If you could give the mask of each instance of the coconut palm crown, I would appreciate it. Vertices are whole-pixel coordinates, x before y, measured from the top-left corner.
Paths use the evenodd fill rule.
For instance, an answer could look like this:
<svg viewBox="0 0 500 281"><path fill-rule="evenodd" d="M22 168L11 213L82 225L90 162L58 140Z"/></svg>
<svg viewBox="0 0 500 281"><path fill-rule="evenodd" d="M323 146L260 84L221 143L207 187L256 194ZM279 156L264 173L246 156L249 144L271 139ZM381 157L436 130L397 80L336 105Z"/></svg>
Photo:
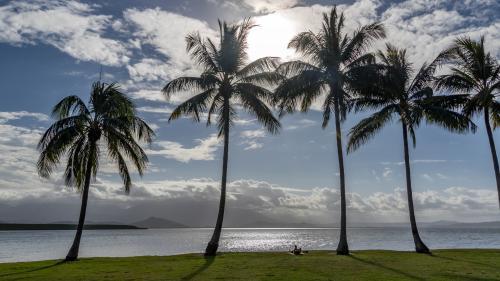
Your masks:
<svg viewBox="0 0 500 281"><path fill-rule="evenodd" d="M120 177L123 181L125 192L129 193L132 183L129 166L133 165L142 177L148 158L138 142L139 141L151 142L154 133L148 125L136 115L134 104L120 91L116 84L108 84L97 82L92 85L90 100L87 104L77 96L69 96L62 99L52 110L52 115L57 121L50 126L41 138L38 144L38 148L41 152L37 163L38 173L43 177L47 178L51 175L62 160L66 161L66 167L64 173L64 178L66 185L76 187L82 194L82 203L76 236L66 258L67 261L77 260L79 248L85 217L89 188L92 180L96 178L99 166L99 161L105 148L108 158L117 164Z"/></svg>
<svg viewBox="0 0 500 281"><path fill-rule="evenodd" d="M382 24L376 23L363 26L351 34L345 34L344 29L345 18L343 13L338 14L336 6L330 12L323 15L323 22L321 30L316 33L309 31L300 33L292 39L288 46L302 55L304 60L296 60L284 63L279 66L276 72L288 78L276 88L276 102L281 115L293 112L297 109L305 113L317 99L322 99L323 121L321 126L325 129L333 113L335 121L337 147L340 175L341 207L341 231L337 254L345 255L349 253L346 230L346 202L344 168L341 129L341 123L345 118L351 106L351 100L355 94L362 92L368 88L364 78L370 72L371 64L374 60L374 56L366 51L374 40L385 37L385 32Z"/></svg>
<svg viewBox="0 0 500 281"><path fill-rule="evenodd" d="M217 44L211 38L203 38L197 33L190 34L186 38L188 52L195 63L203 69L203 73L198 77L182 77L172 80L162 89L167 98L178 91L188 91L196 93L193 97L178 105L170 115L169 121L177 119L183 115L187 115L193 117L195 121L200 121L204 113L207 117L207 125L211 124L215 118L219 133L219 137L224 137L224 147L221 189L221 195L217 220L212 237L206 248L205 255L212 256L216 254L222 227L225 205L229 136L229 131L237 114L237 105L255 117L270 133L277 133L280 128L280 124L267 104L273 100L273 93L265 87L273 85L281 80L281 76L274 71L279 63L278 59L274 57L263 57L247 64L247 38L249 32L254 25L249 18L238 24L229 24L219 21L219 38Z"/></svg>
<svg viewBox="0 0 500 281"><path fill-rule="evenodd" d="M466 101L466 95L435 95L431 87L434 73L438 64L444 58L438 57L430 65L424 64L414 76L414 67L407 59L406 51L387 44L385 52L379 51L377 55L381 62L377 64L378 72L378 78L374 79L371 91L356 99L354 107L356 111L368 109L377 110L372 115L362 120L349 131L348 152L352 152L370 139L386 125L396 118L402 125L408 201L410 220L416 251L420 253L426 253L430 252L419 236L414 212L411 179L408 143L408 134L412 137L414 147L416 143L415 132L423 120L430 124L436 124L453 132L466 132L470 130L474 131L476 127L467 117L454 111Z"/></svg>
<svg viewBox="0 0 500 281"><path fill-rule="evenodd" d="M500 208L500 172L491 124L493 124L493 130L500 126L500 103L497 98L500 93L500 65L497 60L491 54L486 52L485 45L485 40L482 36L479 41L475 41L467 37L463 37L455 40L452 46L448 49L442 52L442 56L446 59L445 62L452 64L451 73L439 76L436 84L438 88L458 93L464 93L469 95L467 100L463 108L463 113L471 117L483 114L491 152L498 193L499 206Z"/></svg>

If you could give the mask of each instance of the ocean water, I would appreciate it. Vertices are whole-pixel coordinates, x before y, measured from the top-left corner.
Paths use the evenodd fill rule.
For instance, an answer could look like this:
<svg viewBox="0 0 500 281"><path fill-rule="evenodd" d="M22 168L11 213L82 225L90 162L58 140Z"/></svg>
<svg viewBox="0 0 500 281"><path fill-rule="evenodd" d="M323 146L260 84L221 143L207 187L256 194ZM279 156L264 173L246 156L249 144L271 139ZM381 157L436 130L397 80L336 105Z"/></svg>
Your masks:
<svg viewBox="0 0 500 281"><path fill-rule="evenodd" d="M213 230L204 228L187 228L181 229L110 230L84 230L80 248L80 257L108 257L154 255L170 255L186 253L202 253ZM306 250L335 250L338 240L338 229L332 228L299 229L267 228L241 229L235 228L223 229L220 247L220 251L287 251L296 244ZM0 231L0 262L32 261L63 258L72 242L74 235L74 231L59 230L52 231ZM500 229L456 229L420 228L422 240L432 249L455 248L500 248ZM413 241L409 229L403 228L350 228L348 232L349 245L351 250L374 249L401 250L413 250Z"/></svg>

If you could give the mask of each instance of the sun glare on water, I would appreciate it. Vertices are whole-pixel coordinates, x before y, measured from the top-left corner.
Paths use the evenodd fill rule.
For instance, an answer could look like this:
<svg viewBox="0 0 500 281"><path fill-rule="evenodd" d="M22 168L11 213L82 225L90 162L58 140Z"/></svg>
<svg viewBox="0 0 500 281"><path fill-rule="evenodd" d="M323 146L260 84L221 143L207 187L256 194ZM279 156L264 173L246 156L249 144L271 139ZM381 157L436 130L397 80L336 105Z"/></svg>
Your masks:
<svg viewBox="0 0 500 281"><path fill-rule="evenodd" d="M249 60L252 61L259 58L267 56L275 56L283 58L283 59L288 58L294 54L293 50L287 48L289 41L295 36L297 32L292 21L277 14L271 14L253 19L257 25L251 30L248 39L248 52Z"/></svg>

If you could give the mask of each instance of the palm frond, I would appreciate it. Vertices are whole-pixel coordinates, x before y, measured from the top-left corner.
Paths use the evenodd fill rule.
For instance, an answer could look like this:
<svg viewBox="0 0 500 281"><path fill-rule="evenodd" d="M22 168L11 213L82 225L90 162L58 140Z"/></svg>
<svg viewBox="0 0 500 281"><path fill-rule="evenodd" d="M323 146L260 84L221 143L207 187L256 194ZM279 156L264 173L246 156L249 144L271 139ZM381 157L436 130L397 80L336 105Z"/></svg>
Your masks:
<svg viewBox="0 0 500 281"><path fill-rule="evenodd" d="M281 115L285 113L290 113L296 110L297 106L301 108L299 109L304 112L308 110L312 102L324 92L325 88L325 84L322 78L322 73L315 71L302 71L300 74L290 78L285 81L278 86L275 91L276 95L276 99L275 104L277 104Z"/></svg>
<svg viewBox="0 0 500 281"><path fill-rule="evenodd" d="M172 94L182 91L205 91L212 88L216 87L219 82L218 78L212 74L208 73L204 73L199 77L180 77L173 80L168 83L162 90L162 91L168 100Z"/></svg>
<svg viewBox="0 0 500 281"><path fill-rule="evenodd" d="M347 148L348 153L352 152L364 144L378 132L387 122L391 121L393 114L397 112L397 107L394 105L390 105L385 107L381 110L373 114L369 117L363 119L349 131L349 138Z"/></svg>
<svg viewBox="0 0 500 281"><path fill-rule="evenodd" d="M248 64L240 70L238 71L237 76L241 78L244 78L265 72L271 72L275 70L279 65L280 59L279 57L265 57L258 59Z"/></svg>
<svg viewBox="0 0 500 281"><path fill-rule="evenodd" d="M385 29L382 23L374 23L363 26L354 32L351 39L343 49L342 52L342 56L341 60L347 64L357 59L361 56L375 40L385 38L386 34Z"/></svg>
<svg viewBox="0 0 500 281"><path fill-rule="evenodd" d="M319 73L321 73L321 69L313 65L302 61L296 60L294 61L290 61L282 63L276 70L276 72L284 76L285 77L290 77L295 76L299 74L304 71L315 71Z"/></svg>
<svg viewBox="0 0 500 281"><path fill-rule="evenodd" d="M294 49L305 57L314 61L318 60L320 55L322 51L322 47L316 35L311 31L303 32L297 35L289 42L288 47Z"/></svg>
<svg viewBox="0 0 500 281"><path fill-rule="evenodd" d="M196 95L177 106L173 111L170 116L168 120L170 122L173 120L177 119L183 115L190 115L196 122L200 122L200 113L204 112L207 108L209 103L210 103L212 98L217 91L214 89L209 89L205 91Z"/></svg>
<svg viewBox="0 0 500 281"><path fill-rule="evenodd" d="M73 114L82 115L86 115L90 114L89 110L83 101L76 95L72 95L62 99L60 102L55 105L52 111L52 116L57 119L63 119L68 117Z"/></svg>
<svg viewBox="0 0 500 281"><path fill-rule="evenodd" d="M202 39L199 33L192 33L187 36L186 39L187 46L186 49L190 54L191 58L199 65L201 66L207 71L217 72L220 69L216 62L218 55L213 47L213 43L209 40L206 42Z"/></svg>
<svg viewBox="0 0 500 281"><path fill-rule="evenodd" d="M279 121L274 117L271 110L265 103L261 101L260 97L249 87L241 87L238 91L240 100L243 108L256 117L259 122L272 134L277 134L281 126Z"/></svg>

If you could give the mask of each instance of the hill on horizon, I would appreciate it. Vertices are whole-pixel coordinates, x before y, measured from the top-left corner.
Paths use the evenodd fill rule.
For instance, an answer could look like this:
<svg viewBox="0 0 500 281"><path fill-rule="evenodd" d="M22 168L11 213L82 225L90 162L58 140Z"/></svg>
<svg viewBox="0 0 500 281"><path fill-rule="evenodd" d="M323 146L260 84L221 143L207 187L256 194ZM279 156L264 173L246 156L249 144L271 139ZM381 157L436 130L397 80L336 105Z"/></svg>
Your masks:
<svg viewBox="0 0 500 281"><path fill-rule="evenodd" d="M149 217L143 220L131 223L133 225L138 227L151 228L185 228L189 227L189 226L167 219L156 217Z"/></svg>

